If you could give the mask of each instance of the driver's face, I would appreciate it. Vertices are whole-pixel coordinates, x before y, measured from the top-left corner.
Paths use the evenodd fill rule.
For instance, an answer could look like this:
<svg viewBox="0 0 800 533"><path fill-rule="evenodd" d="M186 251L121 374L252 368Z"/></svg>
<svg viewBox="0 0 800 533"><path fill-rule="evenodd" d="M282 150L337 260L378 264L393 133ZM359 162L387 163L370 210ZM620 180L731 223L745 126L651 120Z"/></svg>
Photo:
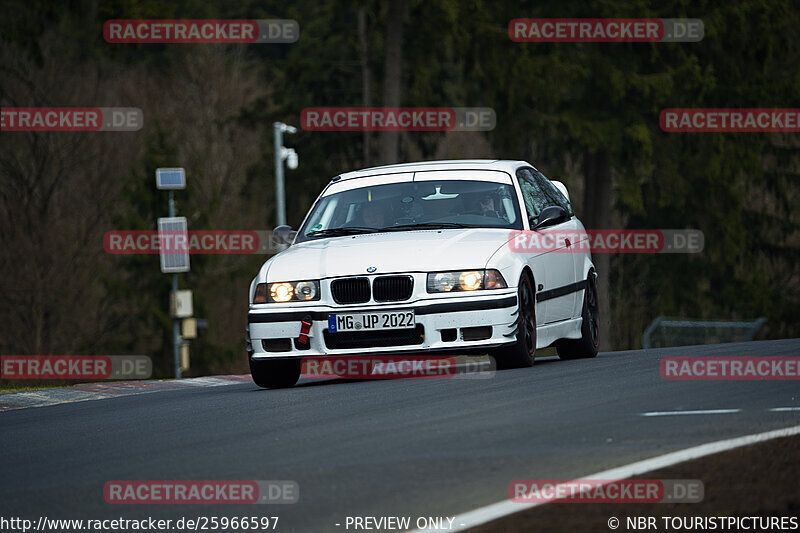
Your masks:
<svg viewBox="0 0 800 533"><path fill-rule="evenodd" d="M495 212L494 201L492 197L485 197L480 201L481 209L483 213L491 212Z"/></svg>

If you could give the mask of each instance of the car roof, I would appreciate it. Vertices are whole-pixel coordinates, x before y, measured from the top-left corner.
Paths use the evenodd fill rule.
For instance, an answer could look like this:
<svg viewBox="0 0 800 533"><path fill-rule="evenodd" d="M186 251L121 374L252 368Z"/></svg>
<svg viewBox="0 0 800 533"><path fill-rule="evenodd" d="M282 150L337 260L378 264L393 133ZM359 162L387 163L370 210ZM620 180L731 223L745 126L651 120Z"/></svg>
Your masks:
<svg viewBox="0 0 800 533"><path fill-rule="evenodd" d="M524 161L510 160L498 160L480 159L468 160L445 160L395 164L369 168L344 173L333 179L337 181L379 175L428 171L445 170L486 170L503 171L513 175L517 168L523 165L533 166Z"/></svg>

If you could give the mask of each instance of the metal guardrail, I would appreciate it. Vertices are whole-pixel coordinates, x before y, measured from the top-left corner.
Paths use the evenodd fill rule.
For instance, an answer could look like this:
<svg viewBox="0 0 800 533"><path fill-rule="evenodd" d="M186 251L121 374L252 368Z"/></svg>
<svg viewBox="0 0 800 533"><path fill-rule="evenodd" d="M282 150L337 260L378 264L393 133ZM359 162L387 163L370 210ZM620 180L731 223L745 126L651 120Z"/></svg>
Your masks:
<svg viewBox="0 0 800 533"><path fill-rule="evenodd" d="M705 344L717 342L738 342L752 340L757 332L767 320L764 316L751 321L705 320L669 319L659 315L645 330L642 337L642 345L644 349L656 347L681 346L696 344ZM670 334L666 333L669 329L674 331ZM664 333L658 335L659 330Z"/></svg>

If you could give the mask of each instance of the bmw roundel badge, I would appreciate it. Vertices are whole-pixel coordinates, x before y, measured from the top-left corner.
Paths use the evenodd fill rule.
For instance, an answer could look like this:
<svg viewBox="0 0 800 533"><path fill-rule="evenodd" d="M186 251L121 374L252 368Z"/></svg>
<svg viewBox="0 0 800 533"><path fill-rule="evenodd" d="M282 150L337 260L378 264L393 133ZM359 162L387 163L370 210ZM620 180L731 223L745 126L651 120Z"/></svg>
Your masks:
<svg viewBox="0 0 800 533"><path fill-rule="evenodd" d="M378 269L374 266L371 266L366 269L366 271L369 273L373 273Z"/></svg>

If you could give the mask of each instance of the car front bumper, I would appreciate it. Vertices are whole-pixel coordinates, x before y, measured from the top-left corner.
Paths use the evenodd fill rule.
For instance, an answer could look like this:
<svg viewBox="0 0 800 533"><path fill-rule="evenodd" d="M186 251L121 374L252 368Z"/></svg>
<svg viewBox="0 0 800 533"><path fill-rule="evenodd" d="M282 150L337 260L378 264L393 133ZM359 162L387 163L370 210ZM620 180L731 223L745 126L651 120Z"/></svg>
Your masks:
<svg viewBox="0 0 800 533"><path fill-rule="evenodd" d="M455 295L439 298L429 298L406 303L349 305L344 306L323 304L289 306L270 304L251 306L248 317L247 351L253 359L261 359L331 355L351 355L383 353L408 353L460 349L490 348L516 341L517 298L515 289L505 289L482 295ZM400 311L415 311L416 329L346 332L331 334L328 330L328 314ZM299 343L303 319L311 322L307 344Z"/></svg>

